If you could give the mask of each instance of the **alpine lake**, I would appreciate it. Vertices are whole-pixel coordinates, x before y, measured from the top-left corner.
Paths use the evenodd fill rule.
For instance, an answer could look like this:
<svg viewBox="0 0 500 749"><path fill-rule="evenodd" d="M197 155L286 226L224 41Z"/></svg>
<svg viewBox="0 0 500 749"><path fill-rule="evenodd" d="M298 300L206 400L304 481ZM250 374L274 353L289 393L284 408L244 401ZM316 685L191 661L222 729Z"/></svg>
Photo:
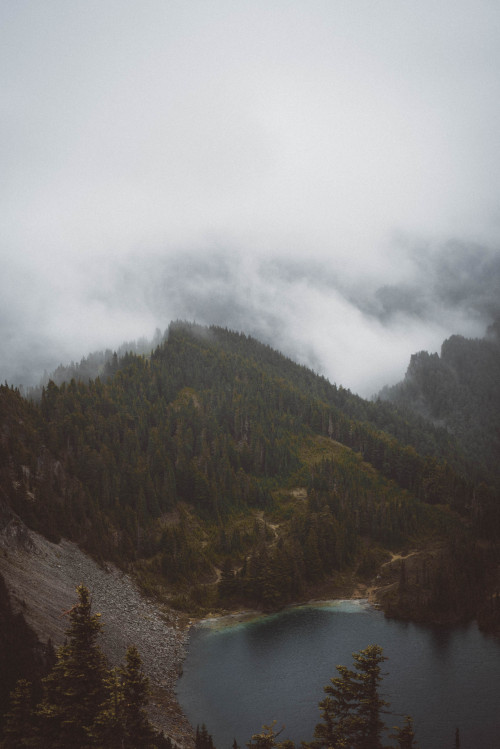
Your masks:
<svg viewBox="0 0 500 749"><path fill-rule="evenodd" d="M318 703L324 696L323 688L336 673L337 664L353 667L352 653L373 644L381 645L387 658L383 666L383 678L380 693L390 704L390 714L383 716L391 734L393 725L402 725L406 714L413 717L418 749L435 749L455 746L455 730L459 728L461 749L495 749L500 746L500 643L495 638L483 635L474 623L466 626L449 628L415 624L388 619L364 600L344 600L292 607L276 614L254 617L234 616L203 620L192 628L183 673L177 685L178 699L193 727L205 724L217 749L230 749L235 739L242 749L254 734L276 721L275 730L282 730L278 740L291 739L298 744L312 739L315 725L321 720Z"/></svg>

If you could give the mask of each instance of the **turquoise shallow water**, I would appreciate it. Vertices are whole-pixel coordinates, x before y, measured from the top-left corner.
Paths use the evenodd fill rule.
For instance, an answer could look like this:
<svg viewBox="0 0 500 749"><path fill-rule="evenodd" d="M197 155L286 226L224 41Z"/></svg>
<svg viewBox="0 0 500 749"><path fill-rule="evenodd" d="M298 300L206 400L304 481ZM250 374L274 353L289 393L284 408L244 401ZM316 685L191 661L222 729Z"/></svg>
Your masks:
<svg viewBox="0 0 500 749"><path fill-rule="evenodd" d="M460 727L462 749L492 749L500 746L500 645L496 640L483 636L474 625L458 628L437 628L388 620L364 601L345 601L297 607L272 615L241 622L230 619L203 622L193 628L183 674L178 684L178 698L193 726L205 723L218 749L229 749L235 737L241 747L261 726L276 720L279 726L286 726L280 738L291 738L297 742L310 739L319 716L317 704L323 695L323 687L336 672L336 664L352 665L352 653L374 643L381 645L387 658L383 688L384 694L396 716L386 716L389 727L398 724L407 713L413 715L420 749L454 746L455 727Z"/></svg>

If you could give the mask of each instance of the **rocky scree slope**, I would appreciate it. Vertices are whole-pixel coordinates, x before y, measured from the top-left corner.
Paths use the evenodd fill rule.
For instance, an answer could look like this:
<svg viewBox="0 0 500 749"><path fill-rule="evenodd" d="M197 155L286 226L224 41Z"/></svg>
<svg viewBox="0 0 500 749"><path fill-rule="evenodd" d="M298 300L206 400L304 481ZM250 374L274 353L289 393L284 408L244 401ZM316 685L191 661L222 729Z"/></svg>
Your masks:
<svg viewBox="0 0 500 749"><path fill-rule="evenodd" d="M142 596L131 578L112 565L100 566L71 542L63 540L58 544L52 543L26 526L5 503L0 501L0 571L8 588L12 607L17 612L22 612L27 622L42 642L51 639L56 647L63 643L68 621L66 614L76 600L75 587L82 582L91 590L94 611L101 613L104 627L99 644L112 666L123 663L127 647L132 644L136 645L141 655L144 670L150 679L151 693L150 718L157 728L162 730L181 746L192 746L193 733L175 698L175 687L185 654L187 630L182 628L176 614L169 610L161 608Z"/></svg>

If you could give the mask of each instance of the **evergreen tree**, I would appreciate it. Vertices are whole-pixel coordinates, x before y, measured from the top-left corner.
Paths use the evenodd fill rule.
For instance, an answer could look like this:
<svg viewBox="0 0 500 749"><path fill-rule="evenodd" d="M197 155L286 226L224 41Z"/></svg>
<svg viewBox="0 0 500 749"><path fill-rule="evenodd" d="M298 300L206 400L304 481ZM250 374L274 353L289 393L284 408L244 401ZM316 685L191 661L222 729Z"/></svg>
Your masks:
<svg viewBox="0 0 500 749"><path fill-rule="evenodd" d="M97 638L102 627L98 614L91 615L91 598L88 589L80 584L77 588L78 601L69 612L70 625L67 631L68 643L60 648L57 655L57 661L51 673L43 680L44 696L37 710L39 738L39 746L53 749L82 748L92 745L92 729L97 720L106 696L105 682L107 673L105 659L97 643Z"/></svg>
<svg viewBox="0 0 500 749"><path fill-rule="evenodd" d="M358 703L359 728L358 733L358 749L382 749L381 736L385 724L381 717L382 711L390 704L380 697L378 690L382 677L380 668L382 662L386 660L381 647L377 645L371 645L358 653L354 653L355 667L357 671L355 678L356 692Z"/></svg>
<svg viewBox="0 0 500 749"><path fill-rule="evenodd" d="M338 665L337 670L340 676L331 678L330 683L324 687L326 696L319 704L323 722L317 724L314 731L314 740L311 745L312 749L344 749L353 746L352 740L355 735L358 724L356 713L357 704L354 683L355 675L353 671L344 666Z"/></svg>
<svg viewBox="0 0 500 749"><path fill-rule="evenodd" d="M148 704L149 680L143 673L140 655L136 647L131 645L126 652L126 664L122 671L122 680L121 685L123 697L123 705L122 710L125 735L125 741L123 745L126 749L146 749L153 746L154 733L144 708Z"/></svg>
<svg viewBox="0 0 500 749"><path fill-rule="evenodd" d="M172 742L162 734L157 734L149 722L145 709L147 705L149 688L147 677L143 674L140 656L134 645L128 648L125 665L120 669L109 670L106 660L97 643L97 638L102 627L98 614L91 614L91 594L83 584L77 587L78 601L69 611L70 624L66 632L69 641L57 651L56 661L50 673L42 682L43 694L41 702L32 710L31 683L20 679L11 695L9 712L5 716L4 742L1 749L22 749L29 747L40 749L158 749L172 749ZM207 739L200 749L214 749L205 729Z"/></svg>
<svg viewBox="0 0 500 749"><path fill-rule="evenodd" d="M208 732L205 724L202 724L201 729L198 725L196 729L195 742L195 749L214 749L214 746L212 736Z"/></svg>
<svg viewBox="0 0 500 749"><path fill-rule="evenodd" d="M106 747L106 749L123 749L125 740L125 728L123 718L123 705L124 699L121 684L119 669L114 669L108 672L105 681L105 685L107 697L91 730L91 737L95 745L99 747Z"/></svg>
<svg viewBox="0 0 500 749"><path fill-rule="evenodd" d="M417 745L415 742L415 735L413 725L413 720L410 716L406 716L403 727L395 727L395 733L391 736L396 739L398 743L398 749L417 749Z"/></svg>
<svg viewBox="0 0 500 749"><path fill-rule="evenodd" d="M230 598L235 593L237 586L235 575L232 566L230 558L226 557L222 566L220 580L218 584L218 592L221 599L224 600Z"/></svg>
<svg viewBox="0 0 500 749"><path fill-rule="evenodd" d="M17 683L15 688L11 694L9 711L5 714L5 723L3 732L4 738L2 745L2 749L24 749L34 745L31 743L32 733L32 724L31 683L24 679L20 679Z"/></svg>
<svg viewBox="0 0 500 749"><path fill-rule="evenodd" d="M277 738L283 730L283 728L278 731L275 730L276 720L270 725L264 725L261 732L253 735L251 741L247 743L248 749L295 749L295 743L289 740L286 740L278 743Z"/></svg>
<svg viewBox="0 0 500 749"><path fill-rule="evenodd" d="M314 749L382 749L381 736L385 724L381 717L381 713L388 703L379 696L378 690L381 679L380 664L385 660L381 646L372 645L357 653L353 654L355 670L351 670L344 666L336 666L340 676L332 678L324 690L327 696L320 702L321 714L324 721L316 725L313 741L310 746Z"/></svg>

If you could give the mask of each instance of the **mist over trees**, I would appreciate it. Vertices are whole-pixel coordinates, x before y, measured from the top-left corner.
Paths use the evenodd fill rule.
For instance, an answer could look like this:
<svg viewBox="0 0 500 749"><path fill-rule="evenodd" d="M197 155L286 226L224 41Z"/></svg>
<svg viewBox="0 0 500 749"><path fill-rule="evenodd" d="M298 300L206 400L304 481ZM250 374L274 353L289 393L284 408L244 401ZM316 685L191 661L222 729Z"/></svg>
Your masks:
<svg viewBox="0 0 500 749"><path fill-rule="evenodd" d="M248 605L267 611L323 592L370 585L378 574L387 575L383 608L390 615L435 623L477 620L489 632L500 632L500 367L498 357L500 266L498 199L500 188L500 97L500 7L488 0L432 3L357 3L176 2L29 2L0 3L0 56L2 67L2 270L0 277L0 433L0 541L15 531L20 545L33 529L55 543L68 538L101 563L111 562L134 577L143 592L190 616ZM33 675L35 693L53 664L50 645L39 644L20 612L13 610L0 580L0 661L9 684L0 685L0 704L15 680ZM98 692L122 700L120 676L113 680L95 659ZM27 684L19 682L11 727L25 720ZM84 724L89 741L111 724L102 712ZM202 324L173 323L165 333L119 345L178 318ZM406 379L376 400L363 399L400 379L412 354ZM411 723L407 723L397 741L411 747ZM200 749L211 749L208 734L200 729ZM55 705L44 695L47 716Z"/></svg>
<svg viewBox="0 0 500 749"><path fill-rule="evenodd" d="M395 550L414 548L417 552L399 565L399 582L392 580L383 605L391 615L424 621L457 622L476 616L485 628L494 632L500 624L496 577L500 515L497 488L487 484L487 472L447 429L388 402L364 400L248 336L223 329L176 322L148 355L127 351L97 361L102 374L89 380L87 364L60 372L60 384L51 379L42 389L39 400L24 398L16 388L0 386L2 524L15 516L56 543L62 537L73 540L97 559L111 561L134 574L143 590L177 609L195 614L250 605L268 612L348 580L370 582Z"/></svg>
<svg viewBox="0 0 500 749"><path fill-rule="evenodd" d="M500 453L500 347L499 320L488 328L487 336L482 339L469 339L455 335L442 343L440 355L422 351L412 356L403 382L383 390L379 395L401 408L421 415L432 423L445 428L454 436L470 463L474 465L475 477L500 486L500 473L498 457Z"/></svg>

